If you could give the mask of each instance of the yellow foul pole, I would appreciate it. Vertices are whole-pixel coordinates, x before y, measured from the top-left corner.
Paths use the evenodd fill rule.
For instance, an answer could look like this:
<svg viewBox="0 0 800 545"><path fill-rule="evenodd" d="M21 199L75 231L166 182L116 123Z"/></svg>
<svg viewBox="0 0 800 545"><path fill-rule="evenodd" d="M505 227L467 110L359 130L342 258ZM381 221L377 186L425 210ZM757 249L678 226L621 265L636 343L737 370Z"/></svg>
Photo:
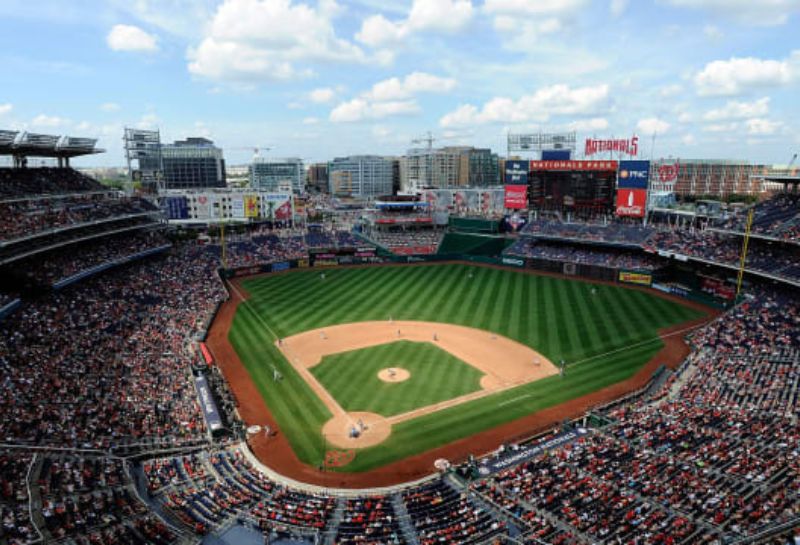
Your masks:
<svg viewBox="0 0 800 545"><path fill-rule="evenodd" d="M745 231L741 256L740 257L740 264L738 274L736 296L739 296L743 279L749 243L754 212L752 208L751 208L748 214Z"/></svg>

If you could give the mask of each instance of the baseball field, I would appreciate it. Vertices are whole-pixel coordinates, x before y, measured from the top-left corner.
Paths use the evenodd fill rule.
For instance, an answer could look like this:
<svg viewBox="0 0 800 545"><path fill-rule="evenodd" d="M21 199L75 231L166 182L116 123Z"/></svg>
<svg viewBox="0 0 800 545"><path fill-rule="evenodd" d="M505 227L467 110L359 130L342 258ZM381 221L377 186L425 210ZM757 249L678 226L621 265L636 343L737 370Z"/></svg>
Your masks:
<svg viewBox="0 0 800 545"><path fill-rule="evenodd" d="M227 338L278 427L302 462L317 468L332 451L347 451L346 463L330 470L361 473L484 431L629 379L664 346L658 331L701 318L702 312L646 291L470 264L423 265L303 270L246 279L231 287L239 299Z"/></svg>

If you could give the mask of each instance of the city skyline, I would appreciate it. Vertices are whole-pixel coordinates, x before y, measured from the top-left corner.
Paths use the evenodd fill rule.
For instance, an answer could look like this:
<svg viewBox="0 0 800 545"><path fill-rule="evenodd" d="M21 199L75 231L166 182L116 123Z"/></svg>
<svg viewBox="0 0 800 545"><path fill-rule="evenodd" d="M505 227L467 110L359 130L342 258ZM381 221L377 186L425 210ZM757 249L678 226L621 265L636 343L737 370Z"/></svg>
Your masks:
<svg viewBox="0 0 800 545"><path fill-rule="evenodd" d="M590 136L640 137L642 156L735 159L785 164L799 148L797 88L800 77L800 50L791 30L800 13L800 0L777 0L756 4L740 0L663 0L642 2L565 0L419 0L386 4L372 0L300 2L289 0L252 0L140 2L45 1L34 4L13 0L0 6L5 81L0 97L0 128L96 137L108 153L76 162L76 166L122 166L122 127L160 128L163 143L192 136L209 137L224 150L229 165L247 163L254 147L271 147L267 157L301 156L307 164L355 154L400 155L428 130L439 138L434 146L473 145L505 154L505 132L577 130L579 141Z"/></svg>

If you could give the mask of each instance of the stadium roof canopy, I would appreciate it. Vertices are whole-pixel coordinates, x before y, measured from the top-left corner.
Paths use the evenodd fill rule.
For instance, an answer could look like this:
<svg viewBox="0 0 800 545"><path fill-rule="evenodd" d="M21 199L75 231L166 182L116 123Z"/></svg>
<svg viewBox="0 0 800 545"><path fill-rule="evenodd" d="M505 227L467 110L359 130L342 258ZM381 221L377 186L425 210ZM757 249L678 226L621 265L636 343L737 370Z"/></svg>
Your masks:
<svg viewBox="0 0 800 545"><path fill-rule="evenodd" d="M41 134L0 129L0 156L35 157L43 157L66 158L101 153L106 150L96 147L97 139L80 137Z"/></svg>

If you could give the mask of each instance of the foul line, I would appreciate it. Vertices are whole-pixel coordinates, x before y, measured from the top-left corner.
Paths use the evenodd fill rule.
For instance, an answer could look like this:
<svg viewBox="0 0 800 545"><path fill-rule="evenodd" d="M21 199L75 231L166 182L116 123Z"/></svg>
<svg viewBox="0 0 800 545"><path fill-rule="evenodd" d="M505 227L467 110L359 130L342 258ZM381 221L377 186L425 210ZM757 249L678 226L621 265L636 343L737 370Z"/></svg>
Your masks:
<svg viewBox="0 0 800 545"><path fill-rule="evenodd" d="M322 400L331 413L333 417L343 414L349 418L348 414L329 393L306 368L301 365L295 365L293 360L296 356L285 346L282 346L277 350L284 355L290 365L306 382L315 393L323 392L328 401ZM274 338L276 342L279 338L262 317L250 306L249 302L232 282L228 282L230 289L238 295L240 303L246 305L251 314L265 327ZM350 421L353 424L352 418ZM315 384L317 388L314 388Z"/></svg>
<svg viewBox="0 0 800 545"><path fill-rule="evenodd" d="M593 356L567 364L567 368L569 369L596 359L633 349L642 346L655 342L657 340L661 340L678 335L682 335L685 333L705 326L708 323L703 323L678 330L667 334L654 337L646 340Z"/></svg>

